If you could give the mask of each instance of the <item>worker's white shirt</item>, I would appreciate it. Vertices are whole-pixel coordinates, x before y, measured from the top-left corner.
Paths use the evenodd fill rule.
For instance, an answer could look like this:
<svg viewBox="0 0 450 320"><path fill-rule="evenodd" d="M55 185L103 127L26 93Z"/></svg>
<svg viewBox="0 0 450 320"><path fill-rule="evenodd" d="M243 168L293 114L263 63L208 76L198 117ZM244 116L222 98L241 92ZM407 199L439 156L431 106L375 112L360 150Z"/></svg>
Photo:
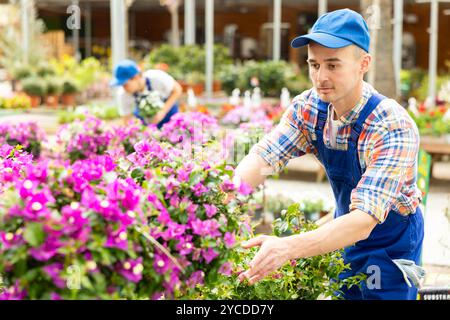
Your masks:
<svg viewBox="0 0 450 320"><path fill-rule="evenodd" d="M169 98L173 90L175 83L174 78L165 72L160 70L156 70L152 69L147 71L143 73L144 78L148 78L150 80L152 91L157 92L160 96L163 101ZM135 106L135 101L134 96L129 94L125 91L123 87L119 87L117 95L117 101L119 114L122 116L129 115L133 113Z"/></svg>
<svg viewBox="0 0 450 320"><path fill-rule="evenodd" d="M335 113L334 109L330 103L328 106L328 117L330 132L330 144L333 149L337 149L337 136L339 127L340 125L341 127L342 123L339 119L337 120L334 119L334 115Z"/></svg>

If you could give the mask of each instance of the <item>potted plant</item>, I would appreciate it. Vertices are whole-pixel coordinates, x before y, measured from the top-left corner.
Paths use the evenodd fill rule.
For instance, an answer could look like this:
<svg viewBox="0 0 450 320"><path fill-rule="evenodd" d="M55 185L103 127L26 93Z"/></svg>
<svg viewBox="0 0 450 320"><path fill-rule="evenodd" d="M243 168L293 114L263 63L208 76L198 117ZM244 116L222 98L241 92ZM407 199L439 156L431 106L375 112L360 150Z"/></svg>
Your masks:
<svg viewBox="0 0 450 320"><path fill-rule="evenodd" d="M194 71L187 75L186 79L186 83L187 83L189 87L193 89L195 95L200 95L203 93L204 89L205 75L200 72Z"/></svg>
<svg viewBox="0 0 450 320"><path fill-rule="evenodd" d="M31 105L32 107L36 107L40 105L41 101L41 97L45 94L45 88L43 82L42 84L42 80L36 77L29 77L22 81L23 91L29 96L30 96L31 101Z"/></svg>
<svg viewBox="0 0 450 320"><path fill-rule="evenodd" d="M50 107L55 107L57 106L59 102L59 98L62 88L61 82L55 77L49 77L47 78L46 79L46 93L45 104L49 106Z"/></svg>
<svg viewBox="0 0 450 320"><path fill-rule="evenodd" d="M61 100L64 106L71 106L75 105L76 94L79 92L79 87L75 81L69 78L67 78L63 81L62 88L62 93Z"/></svg>

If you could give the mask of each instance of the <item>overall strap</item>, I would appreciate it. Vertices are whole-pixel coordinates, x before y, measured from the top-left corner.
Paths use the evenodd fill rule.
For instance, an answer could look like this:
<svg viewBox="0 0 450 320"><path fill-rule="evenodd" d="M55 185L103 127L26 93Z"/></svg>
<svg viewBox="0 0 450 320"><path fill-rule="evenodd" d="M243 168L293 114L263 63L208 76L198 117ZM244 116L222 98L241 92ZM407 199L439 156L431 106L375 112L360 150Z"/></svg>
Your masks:
<svg viewBox="0 0 450 320"><path fill-rule="evenodd" d="M382 100L386 99L386 97L380 94L376 93L374 93L369 99L366 104L363 108L359 115L359 116L355 123L353 124L351 132L351 138L349 142L350 143L355 146L357 144L363 125L367 118L374 110L379 104Z"/></svg>
<svg viewBox="0 0 450 320"><path fill-rule="evenodd" d="M145 78L147 88L149 91L153 91L152 90L151 82L149 78Z"/></svg>
<svg viewBox="0 0 450 320"><path fill-rule="evenodd" d="M319 99L318 101L317 108L318 112L317 116L317 120L316 124L315 131L323 131L327 118L328 114L328 105L330 104Z"/></svg>

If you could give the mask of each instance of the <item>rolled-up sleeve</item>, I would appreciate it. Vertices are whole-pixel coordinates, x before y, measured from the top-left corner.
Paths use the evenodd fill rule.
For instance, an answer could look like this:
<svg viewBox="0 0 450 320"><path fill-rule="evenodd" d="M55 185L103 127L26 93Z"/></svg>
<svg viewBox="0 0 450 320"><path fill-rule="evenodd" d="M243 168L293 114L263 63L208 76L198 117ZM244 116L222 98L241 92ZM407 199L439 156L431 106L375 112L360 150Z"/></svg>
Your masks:
<svg viewBox="0 0 450 320"><path fill-rule="evenodd" d="M290 105L283 115L279 124L267 135L258 143L251 148L250 153L255 153L259 155L277 172L283 169L291 158L299 157L310 152L311 147L308 141L302 130L301 104L304 103L302 99L297 99Z"/></svg>
<svg viewBox="0 0 450 320"><path fill-rule="evenodd" d="M419 146L419 135L413 127L408 127L404 128L383 126L376 130L371 136L368 150L367 163L368 164L364 173L356 188L352 191L351 198L350 210L358 209L371 215L381 223L385 221L395 199L400 196L401 189L405 183L407 175L407 170L416 165L417 157Z"/></svg>

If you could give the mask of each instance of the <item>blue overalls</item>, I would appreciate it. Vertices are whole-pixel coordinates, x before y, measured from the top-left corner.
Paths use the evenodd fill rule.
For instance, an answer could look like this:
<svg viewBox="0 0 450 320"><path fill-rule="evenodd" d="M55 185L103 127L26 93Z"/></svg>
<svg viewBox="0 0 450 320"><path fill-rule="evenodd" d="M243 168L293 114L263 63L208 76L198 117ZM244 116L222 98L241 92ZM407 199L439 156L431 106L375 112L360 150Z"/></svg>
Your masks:
<svg viewBox="0 0 450 320"><path fill-rule="evenodd" d="M179 108L178 103L175 103L169 111L161 121L157 124L157 128L160 129L165 123L169 122L171 117L175 114L178 113ZM137 94L136 96L135 94L135 99L136 105L133 114L136 118L140 119L143 124L147 126L147 124L144 118L139 115L138 104L139 103ZM146 86L148 91L152 91L152 88L150 80L151 79L145 78L146 82ZM165 99L164 102L166 101Z"/></svg>
<svg viewBox="0 0 450 320"><path fill-rule="evenodd" d="M368 278L374 275L374 271L380 270L381 285L377 286L364 280L361 289L356 286L343 290L343 298L352 300L369 299L376 299L415 300L417 296L417 287L408 287L400 270L391 260L396 259L409 259L419 265L424 234L423 217L421 210L417 208L416 212L407 216L403 216L392 210L388 214L386 220L375 227L368 238L344 249L344 261L351 264L351 269L343 273L338 277L342 279L360 273L366 273ZM352 127L347 150L337 150L329 149L323 142L323 130L327 119L328 103L319 100L318 107L319 111L315 131L317 139L313 143L318 152L318 158L324 166L336 200L335 218L347 214L349 210L351 191L356 187L362 176L357 147L359 136L366 118L371 114L376 107L385 97L375 93L368 101L360 113L359 117Z"/></svg>

